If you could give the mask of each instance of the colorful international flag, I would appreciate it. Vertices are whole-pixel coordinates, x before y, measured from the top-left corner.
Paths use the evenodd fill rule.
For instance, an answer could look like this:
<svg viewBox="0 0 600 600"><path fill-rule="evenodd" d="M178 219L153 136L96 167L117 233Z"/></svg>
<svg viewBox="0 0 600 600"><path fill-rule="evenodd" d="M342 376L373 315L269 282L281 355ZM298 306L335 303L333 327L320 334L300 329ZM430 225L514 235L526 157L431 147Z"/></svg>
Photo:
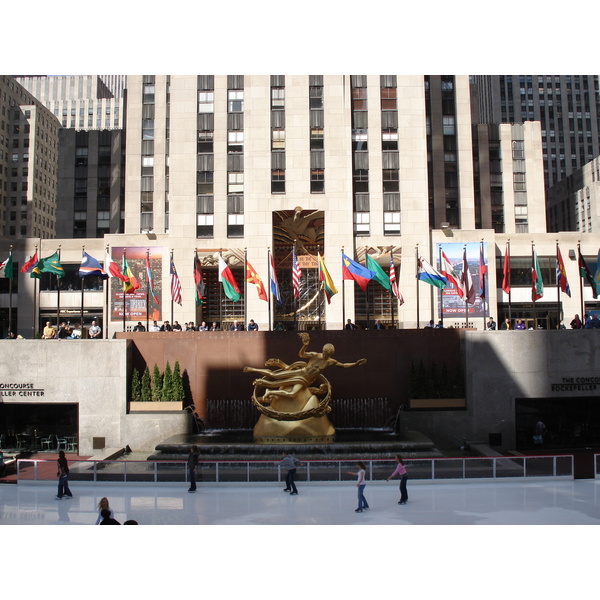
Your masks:
<svg viewBox="0 0 600 600"><path fill-rule="evenodd" d="M259 299L263 300L268 302L268 298L261 278L247 260L246 263L246 281L251 284L255 286Z"/></svg>
<svg viewBox="0 0 600 600"><path fill-rule="evenodd" d="M228 298L234 302L240 301L241 293L238 287L232 272L220 255L218 261L219 267L219 279L223 286L223 291Z"/></svg>
<svg viewBox="0 0 600 600"><path fill-rule="evenodd" d="M484 251L483 242L480 242L479 263L479 269L480 297L485 300L485 277L487 273L487 266L485 263Z"/></svg>
<svg viewBox="0 0 600 600"><path fill-rule="evenodd" d="M543 297L543 284L541 271L539 263L535 249L533 249L533 253L532 274L531 276L532 280L532 289L531 296L533 302Z"/></svg>
<svg viewBox="0 0 600 600"><path fill-rule="evenodd" d="M154 300L158 305L160 302L156 295L154 285L153 276L150 264L149 255L147 252L145 259L146 267L147 281L149 288L149 290Z"/></svg>
<svg viewBox="0 0 600 600"><path fill-rule="evenodd" d="M591 273L581 253L579 245L578 247L578 263L580 274L580 276L586 279L590 285L592 289L594 299L598 298L598 290L594 278Z"/></svg>
<svg viewBox="0 0 600 600"><path fill-rule="evenodd" d="M180 282L174 263L172 256L171 255L170 262L170 281L171 295L172 301L182 306L182 291Z"/></svg>
<svg viewBox="0 0 600 600"><path fill-rule="evenodd" d="M326 296L327 302L329 305L332 296L338 293L337 290L321 256L319 252L318 254L319 276L319 280L322 282L324 291Z"/></svg>
<svg viewBox="0 0 600 600"><path fill-rule="evenodd" d="M194 278L196 290L195 298L196 306L200 306L203 302L206 292L206 286L203 279L202 274L201 264L199 259L197 253L195 253L194 260Z"/></svg>
<svg viewBox="0 0 600 600"><path fill-rule="evenodd" d="M54 254L48 257L40 259L30 273L30 277L40 279L43 272L56 274L57 278L62 278L64 275L64 270L60 262L58 250Z"/></svg>
<svg viewBox="0 0 600 600"><path fill-rule="evenodd" d="M417 279L440 289L444 289L448 283L448 279L433 268L423 257L418 257L418 266Z"/></svg>
<svg viewBox="0 0 600 600"><path fill-rule="evenodd" d="M375 274L373 278L376 281L383 287L389 291L390 287L389 275L386 275L375 259L373 259L367 252L366 259L367 268Z"/></svg>
<svg viewBox="0 0 600 600"><path fill-rule="evenodd" d="M102 267L100 263L94 258L90 255L84 251L81 264L78 273L79 277L84 277L92 275L100 277L103 279L108 279L109 275Z"/></svg>
<svg viewBox="0 0 600 600"><path fill-rule="evenodd" d="M131 269L128 264L126 257L124 252L122 263L122 272L126 278L123 282L123 292L126 294L134 293L138 289L141 287L137 279L134 275Z"/></svg>
<svg viewBox="0 0 600 600"><path fill-rule="evenodd" d="M475 304L475 291L473 282L468 263L467 258L466 245L463 251L463 270L461 278L462 283L465 295L465 302L468 304Z"/></svg>
<svg viewBox="0 0 600 600"><path fill-rule="evenodd" d="M292 251L292 282L293 294L295 299L299 299L300 295L300 281L302 274L299 264L297 259L295 245Z"/></svg>
<svg viewBox="0 0 600 600"><path fill-rule="evenodd" d="M0 263L0 277L11 279L13 278L13 268L12 251L6 260Z"/></svg>
<svg viewBox="0 0 600 600"><path fill-rule="evenodd" d="M600 251L599 249L597 260L597 267L594 276L594 282L596 291L596 295L600 289Z"/></svg>
<svg viewBox="0 0 600 600"><path fill-rule="evenodd" d="M390 285L392 292L402 306L404 304L404 300L402 295L399 291L397 286L396 273L393 258L393 252L390 252L390 264L389 279Z"/></svg>
<svg viewBox="0 0 600 600"><path fill-rule="evenodd" d="M441 265L440 272L442 276L446 278L449 283L451 283L456 290L458 295L462 299L464 296L464 291L461 280L458 275L454 270L444 251L441 251Z"/></svg>
<svg viewBox="0 0 600 600"><path fill-rule="evenodd" d="M30 273L38 262L38 256L37 249L36 251L25 263L20 269L20 272L25 273Z"/></svg>
<svg viewBox="0 0 600 600"><path fill-rule="evenodd" d="M503 266L503 274L502 289L506 294L510 294L510 247L507 241L505 252Z"/></svg>
<svg viewBox="0 0 600 600"><path fill-rule="evenodd" d="M115 277L119 279L124 282L128 279L121 271L116 263L112 259L107 249L105 260L105 264L104 262L105 270L110 276Z"/></svg>
<svg viewBox="0 0 600 600"><path fill-rule="evenodd" d="M566 272L559 246L557 245L556 272L557 285L558 285L561 291L571 297L571 293L566 274Z"/></svg>
<svg viewBox="0 0 600 600"><path fill-rule="evenodd" d="M270 285L271 294L276 300L279 305L283 304L282 303L282 298L281 296L277 278L276 273L274 261L272 253L269 252L270 267L269 271Z"/></svg>
<svg viewBox="0 0 600 600"><path fill-rule="evenodd" d="M342 252L342 266L343 280L354 280L364 292L365 291L370 280L375 277L375 272L363 266L351 259Z"/></svg>

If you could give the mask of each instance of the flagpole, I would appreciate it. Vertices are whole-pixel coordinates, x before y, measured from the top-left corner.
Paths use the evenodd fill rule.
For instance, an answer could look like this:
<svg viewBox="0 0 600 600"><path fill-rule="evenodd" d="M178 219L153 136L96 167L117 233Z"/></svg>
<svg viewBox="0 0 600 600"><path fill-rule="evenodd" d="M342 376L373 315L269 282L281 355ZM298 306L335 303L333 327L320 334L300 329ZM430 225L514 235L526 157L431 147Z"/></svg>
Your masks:
<svg viewBox="0 0 600 600"><path fill-rule="evenodd" d="M534 327L537 331L537 320L536 307L533 290L534 290L533 285L533 280L532 283L532 297L533 309ZM535 245L533 241L532 242L532 261L533 265L532 274L532 281L533 279L533 270L535 270Z"/></svg>
<svg viewBox="0 0 600 600"><path fill-rule="evenodd" d="M557 324L557 328L560 328L561 317L562 309L561 304L560 287L558 278L559 270L560 265L559 265L558 261L559 247L559 243L557 239L556 244L556 255L557 267L556 271L557 277L557 308L558 312L557 317L558 317Z"/></svg>
<svg viewBox="0 0 600 600"><path fill-rule="evenodd" d="M221 331L223 331L222 312L222 291L223 285L221 281L220 280L220 275L218 272L218 277L220 285L219 286L219 319ZM219 253L219 257L223 258L222 257L222 253L220 248Z"/></svg>
<svg viewBox="0 0 600 600"><path fill-rule="evenodd" d="M126 291L124 287L123 292L123 322L122 326L123 328L123 332L125 332L126 328ZM123 263L126 259L126 251L124 247L123 252ZM126 275L125 273L122 275Z"/></svg>
<svg viewBox="0 0 600 600"><path fill-rule="evenodd" d="M294 293L294 273L295 267L294 260L297 260L296 253L296 245L295 241L293 246L292 271L292 289L294 316L294 331L297 331L297 326L298 328L297 321L298 315L297 315L299 303ZM298 282L298 297L299 295L299 288L300 282Z"/></svg>
<svg viewBox="0 0 600 600"><path fill-rule="evenodd" d="M508 295L509 315L509 321L513 321L512 320L511 301L512 287L510 284L510 239L507 240L508 262L507 260L508 268L508 275L509 291Z"/></svg>
<svg viewBox="0 0 600 600"><path fill-rule="evenodd" d="M486 304L486 300L487 298L485 288L485 276L486 272L484 269L484 263L483 242L483 238L480 243L480 259L481 263L480 266L480 270L484 272L481 273L481 285L483 305L483 330L486 330L486 319L487 315Z"/></svg>
<svg viewBox="0 0 600 600"><path fill-rule="evenodd" d="M317 302L318 312L319 328L319 332L321 329L321 293L322 288L324 292L324 286L321 285L320 276L320 262L318 265L318 277L317 282L318 288L318 298ZM318 252L318 260L320 256L320 247L318 244L317 248Z"/></svg>
<svg viewBox="0 0 600 600"><path fill-rule="evenodd" d="M34 278L34 292L33 299L34 297L33 316L33 339L35 339L37 331L37 323L38 319L37 314L37 305L38 307L37 298L37 278ZM35 251L34 256L36 256L38 249L38 245L35 245ZM40 240L40 247L41 245L41 238ZM36 266L34 265L33 269Z"/></svg>
<svg viewBox="0 0 600 600"><path fill-rule="evenodd" d="M579 239L577 243L578 253L578 260L579 282L580 293L581 319L582 323L584 323L585 305L583 291L583 278L581 272L581 267L579 264L579 257L581 256L580 243Z"/></svg>
<svg viewBox="0 0 600 600"><path fill-rule="evenodd" d="M345 281L343 277L342 278L342 307L343 311L342 320L342 329L344 329L346 320L345 315ZM342 265L343 263L343 259L344 247L342 247L341 249L341 253Z"/></svg>
<svg viewBox="0 0 600 600"><path fill-rule="evenodd" d="M367 318L367 329L369 329L370 323L370 307L369 296L370 298L369 289L369 285L371 281L370 279L366 286L365 293L366 298ZM367 246L365 246L365 268L367 265L367 254L368 250ZM356 320L356 307L355 309L355 322Z"/></svg>
<svg viewBox="0 0 600 600"><path fill-rule="evenodd" d="M58 274L56 274L57 284L57 332L59 327L60 319L60 280L58 276ZM60 264L61 251L60 253L61 247L59 244L58 251L58 260Z"/></svg>
<svg viewBox="0 0 600 600"><path fill-rule="evenodd" d="M16 337L16 333L12 327L12 304L13 274L14 270L12 266L12 251L13 247L11 243L9 252L9 256L11 268L11 276L9 280L9 310L8 329L8 333L13 332Z"/></svg>
<svg viewBox="0 0 600 600"><path fill-rule="evenodd" d="M416 258L415 273L416 282L417 310L417 329L420 329L420 307L419 288L419 284L418 286L419 281L418 276L419 262L418 247L417 243L415 253Z"/></svg>
<svg viewBox="0 0 600 600"><path fill-rule="evenodd" d="M391 285L390 286L390 293L391 307L392 325L392 329L395 329L394 310L394 292ZM391 246L390 249L390 270L395 269L393 261L393 246Z"/></svg>
<svg viewBox="0 0 600 600"><path fill-rule="evenodd" d="M105 317L104 321L106 334L104 339L108 339L108 324L110 316L110 309L109 296L111 284L111 277L108 277L105 282ZM106 259L105 261L104 268L107 273L110 272L107 270ZM83 322L82 325L82 338L83 340L84 331ZM107 244L106 249L107 256L109 251L109 247Z"/></svg>
<svg viewBox="0 0 600 600"><path fill-rule="evenodd" d="M468 279L467 275L464 271L468 268L468 261L466 251L466 243L463 248L464 255L463 266L463 280L465 288L465 307L466 327L468 330L469 326L468 303L468 297L471 290L466 288L468 283Z"/></svg>
<svg viewBox="0 0 600 600"><path fill-rule="evenodd" d="M248 322L247 301L248 297L247 290L247 268L248 263L247 258L247 247L245 247L244 250L245 263L244 266L244 328L246 328Z"/></svg>
<svg viewBox="0 0 600 600"><path fill-rule="evenodd" d="M150 287L149 275L147 271L146 276L146 331L148 331L149 327L149 285ZM150 264L149 259L149 249L147 249L146 258L148 266Z"/></svg>
<svg viewBox="0 0 600 600"><path fill-rule="evenodd" d="M443 304L444 296L444 291L442 288L440 291L440 299L441 297L440 304L440 315L442 326L443 328L444 322L444 308ZM438 244L438 269L440 268L442 264L442 260L441 255L442 251L441 244Z"/></svg>
<svg viewBox="0 0 600 600"><path fill-rule="evenodd" d="M84 307L84 277L80 277L81 285L81 302L80 321L80 325L81 331L83 334L83 329ZM86 246L82 246L82 260L83 260L85 252L84 250Z"/></svg>
<svg viewBox="0 0 600 600"><path fill-rule="evenodd" d="M267 249L267 261L269 278L268 291L268 330L272 332L272 325L271 304L271 298L272 294L271 285L272 278L271 267L271 261L270 246Z"/></svg>

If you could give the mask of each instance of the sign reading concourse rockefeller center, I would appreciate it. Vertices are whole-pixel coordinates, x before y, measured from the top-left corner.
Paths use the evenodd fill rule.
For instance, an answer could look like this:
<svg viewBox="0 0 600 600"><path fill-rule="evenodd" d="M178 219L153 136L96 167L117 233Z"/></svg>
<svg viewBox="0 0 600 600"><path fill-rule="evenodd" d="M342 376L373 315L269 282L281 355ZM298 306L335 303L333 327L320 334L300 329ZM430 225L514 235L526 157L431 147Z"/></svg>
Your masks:
<svg viewBox="0 0 600 600"><path fill-rule="evenodd" d="M36 388L33 383L0 383L0 402L3 402L5 397L39 397L45 395L45 388Z"/></svg>
<svg viewBox="0 0 600 600"><path fill-rule="evenodd" d="M551 383L551 391L556 392L588 391L596 391L600 382L600 376L593 376L589 377L562 377L560 383Z"/></svg>

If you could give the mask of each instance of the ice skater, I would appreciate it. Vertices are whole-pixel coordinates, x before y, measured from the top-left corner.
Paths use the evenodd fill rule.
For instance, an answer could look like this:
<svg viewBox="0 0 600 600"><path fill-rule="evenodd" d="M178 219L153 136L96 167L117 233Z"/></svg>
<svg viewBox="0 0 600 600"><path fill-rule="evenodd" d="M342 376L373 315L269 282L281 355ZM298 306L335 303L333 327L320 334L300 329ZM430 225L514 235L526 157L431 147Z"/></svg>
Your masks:
<svg viewBox="0 0 600 600"><path fill-rule="evenodd" d="M57 464L58 469L57 476L59 477L58 484L58 493L56 497L57 499L61 499L65 495L72 499L73 495L69 488L68 484L68 480L69 470L67 460L65 456L65 452L60 449Z"/></svg>
<svg viewBox="0 0 600 600"><path fill-rule="evenodd" d="M400 482L399 487L401 495L400 499L398 503L402 505L406 503L408 499L407 488L407 483L408 475L403 460L400 456L396 456L397 464L395 471L387 478L388 483L395 475L400 475Z"/></svg>
<svg viewBox="0 0 600 600"><path fill-rule="evenodd" d="M297 495L298 493L294 480L295 478L297 467L301 464L299 460L294 457L289 453L287 454L283 453L283 459L278 463L282 467L288 469L286 477L286 486L283 491L290 492L290 495Z"/></svg>
<svg viewBox="0 0 600 600"><path fill-rule="evenodd" d="M358 500L358 508L354 511L362 514L363 509L368 510L369 506L367 501L364 495L364 491L366 484L366 466L361 462L357 462L358 472L349 472L349 474L357 476Z"/></svg>

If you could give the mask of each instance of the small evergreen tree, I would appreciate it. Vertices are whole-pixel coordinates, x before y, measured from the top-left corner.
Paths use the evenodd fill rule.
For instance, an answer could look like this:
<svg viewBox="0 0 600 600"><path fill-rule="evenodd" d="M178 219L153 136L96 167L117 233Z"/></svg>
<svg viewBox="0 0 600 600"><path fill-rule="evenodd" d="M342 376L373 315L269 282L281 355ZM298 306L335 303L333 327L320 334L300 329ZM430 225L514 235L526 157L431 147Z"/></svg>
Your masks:
<svg viewBox="0 0 600 600"><path fill-rule="evenodd" d="M420 361L417 373L416 384L417 393L416 398L428 398L429 389L428 384L425 368L422 359Z"/></svg>
<svg viewBox="0 0 600 600"><path fill-rule="evenodd" d="M430 371L430 376L428 380L428 398L439 398L440 396L439 382L436 362L432 360Z"/></svg>
<svg viewBox="0 0 600 600"><path fill-rule="evenodd" d="M169 362L167 361L163 375L162 386L162 401L168 402L172 401L173 391L173 377L171 368Z"/></svg>
<svg viewBox="0 0 600 600"><path fill-rule="evenodd" d="M183 378L180 370L180 366L178 360L176 360L173 371L172 380L172 400L176 402L183 402L185 398L185 393L183 383Z"/></svg>
<svg viewBox="0 0 600 600"><path fill-rule="evenodd" d="M456 367L452 384L452 398L465 398L465 388L464 375L462 371L460 363Z"/></svg>
<svg viewBox="0 0 600 600"><path fill-rule="evenodd" d="M140 374L138 369L134 368L132 373L131 386L131 393L130 395L131 401L137 402L141 401L142 394Z"/></svg>
<svg viewBox="0 0 600 600"><path fill-rule="evenodd" d="M416 367L414 361L411 361L408 382L408 399L414 399L418 398L417 376L417 372Z"/></svg>
<svg viewBox="0 0 600 600"><path fill-rule="evenodd" d="M152 400L152 393L150 373L147 365L142 376L141 385L141 401L148 402Z"/></svg>
<svg viewBox="0 0 600 600"><path fill-rule="evenodd" d="M451 398L451 391L449 378L446 364L444 361L442 364L440 376L439 380L440 398Z"/></svg>
<svg viewBox="0 0 600 600"><path fill-rule="evenodd" d="M156 363L153 369L151 384L152 388L152 401L156 402L161 401L162 397L162 378L159 369Z"/></svg>

